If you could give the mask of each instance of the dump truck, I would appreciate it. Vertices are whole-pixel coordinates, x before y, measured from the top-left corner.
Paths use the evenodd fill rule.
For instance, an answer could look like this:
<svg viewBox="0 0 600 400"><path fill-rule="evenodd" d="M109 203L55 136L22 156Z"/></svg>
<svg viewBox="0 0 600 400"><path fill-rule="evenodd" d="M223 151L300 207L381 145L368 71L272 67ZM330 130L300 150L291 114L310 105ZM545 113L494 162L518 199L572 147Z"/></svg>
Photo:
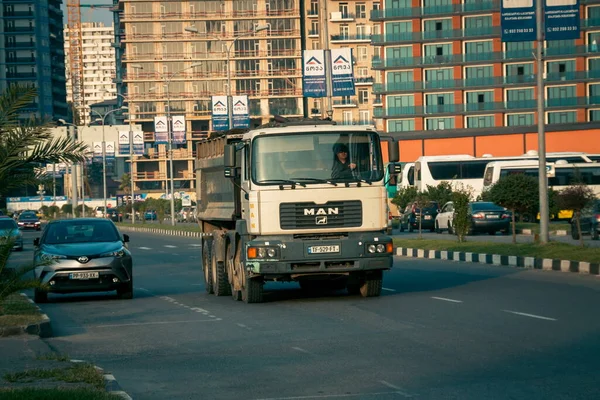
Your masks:
<svg viewBox="0 0 600 400"><path fill-rule="evenodd" d="M229 131L197 143L195 164L197 195L196 218L202 232L202 266L206 291L217 296L229 296L247 303L263 302L265 282L297 282L306 290L344 290L365 297L380 296L383 272L392 267L393 249L392 239L385 233L388 221L386 183L380 134L371 126L342 126L329 121L302 120L271 123L245 131ZM389 179L395 179L399 171L397 143L388 144ZM347 157L340 167L344 148Z"/></svg>

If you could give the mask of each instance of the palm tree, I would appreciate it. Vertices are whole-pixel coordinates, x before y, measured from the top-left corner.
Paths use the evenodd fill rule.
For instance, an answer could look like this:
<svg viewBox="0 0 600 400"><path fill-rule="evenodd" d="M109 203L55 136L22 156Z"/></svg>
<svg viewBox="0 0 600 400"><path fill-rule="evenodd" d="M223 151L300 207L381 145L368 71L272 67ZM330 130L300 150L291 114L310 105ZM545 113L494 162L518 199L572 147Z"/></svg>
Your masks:
<svg viewBox="0 0 600 400"><path fill-rule="evenodd" d="M131 193L130 175L128 173L124 173L121 178L121 182L119 186L119 190L127 194Z"/></svg>
<svg viewBox="0 0 600 400"><path fill-rule="evenodd" d="M84 160L88 145L78 142L69 137L62 137L54 138L50 130L55 124L49 119L40 120L33 117L27 120L23 120L19 118L25 108L35 100L37 95L35 88L12 85L0 95L0 196L5 195L9 190L30 185L37 185L39 177L35 170L47 163L72 162L80 162Z"/></svg>

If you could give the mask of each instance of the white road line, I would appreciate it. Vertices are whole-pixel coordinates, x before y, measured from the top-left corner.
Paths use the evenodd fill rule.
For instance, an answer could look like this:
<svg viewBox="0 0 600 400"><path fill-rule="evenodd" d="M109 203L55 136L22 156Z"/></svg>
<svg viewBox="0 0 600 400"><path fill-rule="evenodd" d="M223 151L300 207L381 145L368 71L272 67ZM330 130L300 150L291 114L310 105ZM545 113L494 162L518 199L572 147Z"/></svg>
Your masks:
<svg viewBox="0 0 600 400"><path fill-rule="evenodd" d="M171 245L164 245L164 247L169 248L177 248L177 246Z"/></svg>
<svg viewBox="0 0 600 400"><path fill-rule="evenodd" d="M382 286L382 290L392 292L396 292L396 291L395 289L387 288L383 288Z"/></svg>
<svg viewBox="0 0 600 400"><path fill-rule="evenodd" d="M101 328L123 327L125 326L134 326L157 325L165 324L184 323L207 322L220 321L220 318L214 318L212 319L206 319L190 320L168 321L162 321L142 323L115 324L105 325L100 325L92 326L90 327Z"/></svg>
<svg viewBox="0 0 600 400"><path fill-rule="evenodd" d="M379 382L388 387L396 390L395 394L396 393L408 398L413 397L413 396L405 391L400 387L392 384L386 381L382 380L379 381Z"/></svg>
<svg viewBox="0 0 600 400"><path fill-rule="evenodd" d="M190 246L195 247L200 247L203 245L199 244L190 244Z"/></svg>
<svg viewBox="0 0 600 400"><path fill-rule="evenodd" d="M136 289L149 293L151 293L149 290L144 288L139 287Z"/></svg>
<svg viewBox="0 0 600 400"><path fill-rule="evenodd" d="M502 310L505 312L527 317L539 319L544 320L553 321L557 321L557 319L531 314L514 311L508 310Z"/></svg>
<svg viewBox="0 0 600 400"><path fill-rule="evenodd" d="M315 399L338 398L354 398L358 397L360 398L373 397L385 395L397 394L397 391L389 392L362 393L352 394L342 394L320 395L296 396L284 397L262 398L254 400L294 400Z"/></svg>
<svg viewBox="0 0 600 400"><path fill-rule="evenodd" d="M307 354L312 354L312 353L302 348L298 347L290 347L293 349L300 352Z"/></svg>
<svg viewBox="0 0 600 400"><path fill-rule="evenodd" d="M147 247L137 247L138 249L147 250L153 250L151 248Z"/></svg>
<svg viewBox="0 0 600 400"><path fill-rule="evenodd" d="M236 325L242 328L244 328L250 330L251 330L251 328L244 324L240 323L236 323Z"/></svg>
<svg viewBox="0 0 600 400"><path fill-rule="evenodd" d="M456 303L462 303L462 301L461 300L457 300L448 298L438 297L433 296L430 298L434 299L444 301Z"/></svg>

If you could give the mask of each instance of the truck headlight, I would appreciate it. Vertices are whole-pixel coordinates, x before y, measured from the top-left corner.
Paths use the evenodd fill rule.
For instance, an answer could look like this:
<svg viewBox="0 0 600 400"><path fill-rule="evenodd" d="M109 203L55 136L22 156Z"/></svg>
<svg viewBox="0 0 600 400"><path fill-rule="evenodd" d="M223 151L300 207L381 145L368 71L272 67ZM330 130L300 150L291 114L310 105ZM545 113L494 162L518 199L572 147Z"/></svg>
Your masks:
<svg viewBox="0 0 600 400"><path fill-rule="evenodd" d="M252 246L247 248L247 259L264 259L269 258L271 259L278 258L279 252L277 247L265 246Z"/></svg>
<svg viewBox="0 0 600 400"><path fill-rule="evenodd" d="M367 244L367 249L368 253L373 254L378 253L376 254L381 254L392 253L393 251L393 244L394 243L391 242L387 243L373 243Z"/></svg>

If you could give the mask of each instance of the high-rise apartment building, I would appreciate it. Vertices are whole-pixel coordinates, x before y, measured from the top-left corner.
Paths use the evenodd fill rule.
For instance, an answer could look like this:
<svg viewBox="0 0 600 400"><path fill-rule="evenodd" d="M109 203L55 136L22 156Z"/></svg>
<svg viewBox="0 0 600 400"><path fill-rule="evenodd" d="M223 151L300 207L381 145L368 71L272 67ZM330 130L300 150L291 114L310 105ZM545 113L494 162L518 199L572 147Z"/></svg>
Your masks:
<svg viewBox="0 0 600 400"><path fill-rule="evenodd" d="M154 116L166 116L169 106L171 115L186 115L186 145L173 145L175 190L194 189L194 158L195 145L211 128L211 95L227 95L227 84L231 84L231 95L248 95L251 124L257 125L267 121L272 115L301 116L304 112L302 93L302 54L300 0L278 0L140 1L118 0L118 31L121 39L117 44L117 56L123 68L123 75L117 74L117 84L123 89L133 121L143 127L147 152L146 157L137 157L133 168L137 190L151 190L164 191L169 185L167 145L155 143ZM194 33L185 30L193 27Z"/></svg>
<svg viewBox="0 0 600 400"><path fill-rule="evenodd" d="M383 97L382 105L374 109L379 128L393 133L402 140L400 148L402 161L413 161L421 155L449 154L496 155L521 154L528 150L537 149L536 64L533 56L536 46L534 42L501 42L500 0L383 0L380 10L371 11L371 20L381 25L381 34L373 34L372 41L376 54L372 66L381 77L381 84L374 84L374 93ZM546 41L544 50L545 102L545 120L547 124L547 151L583 151L600 153L600 2L596 0L581 0L581 37L576 40Z"/></svg>
<svg viewBox="0 0 600 400"><path fill-rule="evenodd" d="M371 46L371 35L379 33L380 23L373 24L370 20L371 10L379 8L380 1L363 0L339 1L335 0L306 0L304 17L305 21L305 49L324 49L351 48L353 53L353 64L355 80L355 96L334 97L332 103L333 119L339 123L350 125L368 125L373 124L373 106L377 99L373 96L372 89L374 81L371 65L375 49ZM328 99L308 99L310 115L326 116Z"/></svg>
<svg viewBox="0 0 600 400"><path fill-rule="evenodd" d="M62 31L62 24L63 14L60 8L62 0L1 0L0 51L0 89L4 91L9 85L16 84L37 88L37 97L27 108L23 109L23 118L34 116L53 119L68 118L65 83L64 42Z"/></svg>
<svg viewBox="0 0 600 400"><path fill-rule="evenodd" d="M87 125L99 116L90 115L90 105L116 97L116 86L114 82L115 74L115 50L112 44L115 40L113 27L100 22L87 22L81 24L82 51L83 57L83 79L82 83L83 95L83 104L86 110L83 121L79 121L81 125ZM72 100L71 72L67 62L66 75L67 99ZM71 33L66 24L64 29L65 41L65 54L68 61L70 45L69 38Z"/></svg>

